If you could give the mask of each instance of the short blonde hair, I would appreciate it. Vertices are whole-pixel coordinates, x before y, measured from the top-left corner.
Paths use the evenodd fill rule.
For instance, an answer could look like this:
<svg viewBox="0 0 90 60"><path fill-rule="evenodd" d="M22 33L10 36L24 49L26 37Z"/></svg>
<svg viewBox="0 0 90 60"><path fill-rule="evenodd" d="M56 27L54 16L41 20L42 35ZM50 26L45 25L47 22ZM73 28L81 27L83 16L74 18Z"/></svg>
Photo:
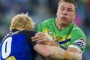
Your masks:
<svg viewBox="0 0 90 60"><path fill-rule="evenodd" d="M34 28L34 24L31 18L31 17L28 16L28 14L20 13L22 14L19 14L12 18L11 24L10 27L10 31L12 31L14 29L21 28L27 30L32 30Z"/></svg>

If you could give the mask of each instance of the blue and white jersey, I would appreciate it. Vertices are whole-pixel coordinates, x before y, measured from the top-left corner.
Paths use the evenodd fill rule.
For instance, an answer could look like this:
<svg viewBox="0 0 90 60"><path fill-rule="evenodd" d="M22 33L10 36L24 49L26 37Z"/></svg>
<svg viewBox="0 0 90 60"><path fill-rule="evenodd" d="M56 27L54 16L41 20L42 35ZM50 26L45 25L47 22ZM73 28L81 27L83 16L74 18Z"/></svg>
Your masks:
<svg viewBox="0 0 90 60"><path fill-rule="evenodd" d="M34 50L33 51L33 47L35 43L31 41L31 37L35 36L35 32L33 31L26 30L20 31L16 30L18 31L15 30L14 32L11 32L5 36L5 37L1 43L1 48L0 46L1 50L0 49L1 53L0 51L1 60L34 60L35 54L36 54Z"/></svg>

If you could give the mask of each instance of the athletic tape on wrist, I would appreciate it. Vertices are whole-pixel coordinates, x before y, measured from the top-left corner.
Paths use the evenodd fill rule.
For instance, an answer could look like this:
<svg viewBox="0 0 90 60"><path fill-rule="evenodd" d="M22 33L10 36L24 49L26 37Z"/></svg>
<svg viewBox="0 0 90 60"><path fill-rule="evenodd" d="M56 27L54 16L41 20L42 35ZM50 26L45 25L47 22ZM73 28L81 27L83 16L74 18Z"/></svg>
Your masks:
<svg viewBox="0 0 90 60"><path fill-rule="evenodd" d="M64 59L67 60L69 60L70 56L70 52L69 51L65 51Z"/></svg>

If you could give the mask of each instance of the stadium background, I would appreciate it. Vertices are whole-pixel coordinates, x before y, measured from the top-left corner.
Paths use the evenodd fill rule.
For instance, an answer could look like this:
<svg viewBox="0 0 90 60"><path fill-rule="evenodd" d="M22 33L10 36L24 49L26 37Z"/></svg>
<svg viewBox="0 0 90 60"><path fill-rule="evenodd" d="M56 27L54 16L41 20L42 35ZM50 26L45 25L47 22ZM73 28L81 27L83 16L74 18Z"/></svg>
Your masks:
<svg viewBox="0 0 90 60"><path fill-rule="evenodd" d="M37 25L45 20L45 19L52 18L56 17L56 14L58 2L60 0L0 0L0 43L3 37L4 37L7 32L9 32L9 28L11 20L16 14L24 12L25 13L29 12L28 13L32 18L35 23L36 23L35 27L35 29ZM86 44L87 46L85 51L83 55L83 60L90 60L90 0L74 0L76 1L78 6L77 9L77 15L75 19L75 23L85 32L87 39L87 44Z"/></svg>

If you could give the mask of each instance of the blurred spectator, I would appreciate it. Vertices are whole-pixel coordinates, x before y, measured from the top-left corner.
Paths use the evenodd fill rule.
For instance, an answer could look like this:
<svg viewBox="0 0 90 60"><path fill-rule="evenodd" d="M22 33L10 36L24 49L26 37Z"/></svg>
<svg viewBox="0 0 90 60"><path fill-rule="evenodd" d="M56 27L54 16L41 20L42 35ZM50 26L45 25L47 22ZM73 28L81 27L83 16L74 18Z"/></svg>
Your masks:
<svg viewBox="0 0 90 60"><path fill-rule="evenodd" d="M85 18L85 26L89 28L90 26L90 0L88 0L88 3L87 1L85 8L86 6L85 13L86 11Z"/></svg>

